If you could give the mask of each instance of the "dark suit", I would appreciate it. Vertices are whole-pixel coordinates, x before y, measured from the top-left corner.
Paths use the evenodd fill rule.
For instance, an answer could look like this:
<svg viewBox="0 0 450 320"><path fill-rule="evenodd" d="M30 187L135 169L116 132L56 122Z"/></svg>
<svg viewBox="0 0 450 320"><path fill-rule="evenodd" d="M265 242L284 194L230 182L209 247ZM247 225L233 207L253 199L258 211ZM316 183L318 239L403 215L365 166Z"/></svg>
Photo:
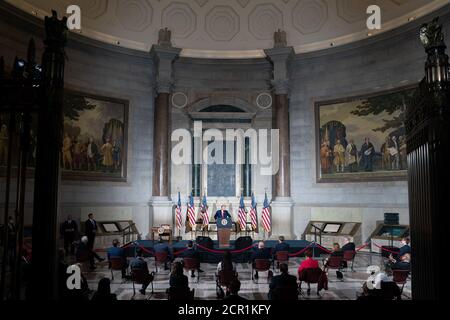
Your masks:
<svg viewBox="0 0 450 320"><path fill-rule="evenodd" d="M270 259L270 253L269 249L265 248L261 249L257 248L258 249L254 250L251 256L251 261L253 262L257 259Z"/></svg>
<svg viewBox="0 0 450 320"><path fill-rule="evenodd" d="M200 256L199 252L195 249L194 248L190 249L188 247L188 249L184 251L179 255L183 258L191 258L196 259L198 260L198 264L197 269L200 270ZM192 269L192 274L194 274L194 272Z"/></svg>
<svg viewBox="0 0 450 320"><path fill-rule="evenodd" d="M127 258L126 257L123 248L119 247L114 247L114 246L107 249L107 256L109 261L110 261L112 257L118 257L122 259L123 263L122 274L122 278L124 278L126 274L126 270L128 266ZM111 262L109 262L109 266L111 269Z"/></svg>
<svg viewBox="0 0 450 320"><path fill-rule="evenodd" d="M401 257L407 253L411 254L411 247L409 245L405 245L403 246L399 249L399 253L397 255L396 260L400 260Z"/></svg>
<svg viewBox="0 0 450 320"><path fill-rule="evenodd" d="M284 242L279 243L278 242L273 250L273 255L276 256L276 252L280 252L285 251L289 252L290 248L290 245L287 243L283 241Z"/></svg>
<svg viewBox="0 0 450 320"><path fill-rule="evenodd" d="M61 235L63 236L64 240L64 248L67 254L68 253L70 248L70 254L74 254L74 248L73 243L75 240L78 229L77 223L73 220L69 221L67 220L61 224Z"/></svg>
<svg viewBox="0 0 450 320"><path fill-rule="evenodd" d="M76 255L77 261L81 260L82 258L87 256L89 260L90 266L92 268L95 266L94 257L93 251L89 248L88 244L86 244L81 241L80 241L78 246L77 248Z"/></svg>
<svg viewBox="0 0 450 320"><path fill-rule="evenodd" d="M231 216L227 210L225 210L222 212L221 210L217 210L219 211L216 211L215 216L214 215L215 220L226 218L230 218L231 220Z"/></svg>
<svg viewBox="0 0 450 320"><path fill-rule="evenodd" d="M180 276L170 276L170 282L169 280L170 287L177 287L175 288L184 287L189 287L188 281L188 277L184 275Z"/></svg>
<svg viewBox="0 0 450 320"><path fill-rule="evenodd" d="M154 249L155 254L157 251L158 253L167 252L170 261L171 259L172 261L172 252L168 244L163 242L161 243L159 243L155 244Z"/></svg>
<svg viewBox="0 0 450 320"><path fill-rule="evenodd" d="M276 291L277 289L286 288L291 288L292 292L296 293L297 287L297 279L295 276L287 274L282 274L280 275L274 276L269 286L269 293L268 295L270 300L277 299L276 295Z"/></svg>
<svg viewBox="0 0 450 320"><path fill-rule="evenodd" d="M85 223L85 231L86 235L88 238L88 247L92 250L94 246L94 244L96 233L98 229L97 223L93 218L92 222L89 218Z"/></svg>
<svg viewBox="0 0 450 320"><path fill-rule="evenodd" d="M146 276L146 277L142 285L142 290L144 290L145 291L148 286L153 279L153 275L150 274L148 270L148 266L146 261L141 257L135 257L130 263L130 267L133 272L133 269L138 269L143 270L143 271Z"/></svg>
<svg viewBox="0 0 450 320"><path fill-rule="evenodd" d="M344 252L345 251L355 251L356 248L354 243L352 242L350 242L346 244L340 249Z"/></svg>

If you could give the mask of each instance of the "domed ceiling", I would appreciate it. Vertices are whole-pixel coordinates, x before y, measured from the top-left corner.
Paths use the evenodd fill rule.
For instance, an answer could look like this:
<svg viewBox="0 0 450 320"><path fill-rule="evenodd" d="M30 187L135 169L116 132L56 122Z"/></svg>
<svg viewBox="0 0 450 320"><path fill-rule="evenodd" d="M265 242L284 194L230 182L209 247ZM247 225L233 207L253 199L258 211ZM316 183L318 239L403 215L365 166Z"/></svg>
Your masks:
<svg viewBox="0 0 450 320"><path fill-rule="evenodd" d="M450 0L270 0L78 0L5 0L9 3L41 18L50 13L51 9L57 10L60 16L70 4L79 4L82 14L82 34L91 38L129 48L145 51L149 51L152 45L157 43L158 29L168 27L172 32L172 45L183 49L182 56L231 58L254 57L264 56L262 49L273 47L273 34L276 29L286 30L288 46L293 46L297 53L312 51L340 45L365 38L369 34L374 34L392 29L433 11L449 3ZM367 7L374 4L379 5L381 9L382 29L378 31L369 31L366 26Z"/></svg>

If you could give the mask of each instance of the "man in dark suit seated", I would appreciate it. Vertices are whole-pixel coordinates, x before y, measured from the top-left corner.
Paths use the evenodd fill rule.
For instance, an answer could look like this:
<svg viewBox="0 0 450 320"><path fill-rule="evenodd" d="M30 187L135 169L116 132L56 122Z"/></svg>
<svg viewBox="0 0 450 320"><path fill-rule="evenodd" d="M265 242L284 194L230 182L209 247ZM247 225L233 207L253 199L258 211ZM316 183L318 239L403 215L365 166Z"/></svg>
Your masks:
<svg viewBox="0 0 450 320"><path fill-rule="evenodd" d="M191 240L187 242L187 249L180 254L181 257L184 258L193 258L198 260L199 262L198 268L197 271L200 272L204 272L204 271L200 269L200 255L198 251L194 248L194 244ZM191 277L195 277L194 269L193 271L192 269Z"/></svg>
<svg viewBox="0 0 450 320"><path fill-rule="evenodd" d="M350 241L350 238L346 237L345 236L344 243L344 244L341 249L342 252L349 251L355 251L356 249L355 243Z"/></svg>
<svg viewBox="0 0 450 320"><path fill-rule="evenodd" d="M173 261L173 257L172 252L169 246L166 242L165 243L161 237L160 237L158 242L154 247L154 252L157 253L161 253L166 252L168 255L168 260L165 261L164 265L164 269L166 270L170 269L168 267L168 262L169 262Z"/></svg>
<svg viewBox="0 0 450 320"><path fill-rule="evenodd" d="M283 235L279 236L278 242L275 246L272 252L274 261L276 258L276 253L279 252L285 251L289 252L290 248L290 246L289 244L285 242L285 239Z"/></svg>
<svg viewBox="0 0 450 320"><path fill-rule="evenodd" d="M223 205L221 205L221 209L216 212L214 216L215 220L227 218L230 218L231 220L231 216L227 210L225 210L225 206Z"/></svg>
<svg viewBox="0 0 450 320"><path fill-rule="evenodd" d="M258 242L258 249L254 250L250 258L254 269L256 264L255 261L257 259L265 259L270 260L271 258L270 252L269 250L265 248L265 245L263 241ZM254 279L258 279L259 275L258 276L258 271L255 271ZM270 269L268 277L271 277L273 273L272 272Z"/></svg>
<svg viewBox="0 0 450 320"><path fill-rule="evenodd" d="M147 262L143 259L143 253L141 248L136 249L136 257L130 262L130 266L132 271L136 269L143 270L145 277L144 281L140 290L141 294L145 295L145 291L148 286L153 280L153 274L150 274L148 268Z"/></svg>
<svg viewBox="0 0 450 320"><path fill-rule="evenodd" d="M280 270L281 274L273 277L273 278L269 286L269 290L268 297L271 300L280 299L276 296L277 290L282 289L292 289L293 294L297 294L297 279L294 275L289 275L288 270L288 265L285 263L280 263Z"/></svg>
<svg viewBox="0 0 450 320"><path fill-rule="evenodd" d="M111 269L111 263L110 261L112 257L119 258L121 258L123 262L122 267L123 265L122 272L122 277L123 279L127 278L126 273L126 272L128 265L124 250L119 246L120 242L116 239L114 239L112 243L112 247L108 248L107 251L107 257L109 262L109 266Z"/></svg>
<svg viewBox="0 0 450 320"><path fill-rule="evenodd" d="M402 256L406 254L411 254L410 239L407 237L401 239L401 241L402 245L399 250L399 252L396 256L390 255L390 258L393 258L397 260L401 260Z"/></svg>
<svg viewBox="0 0 450 320"><path fill-rule="evenodd" d="M410 266L411 259L411 255L410 253L406 253L401 256L400 260L393 260L396 261L392 264L391 265L391 269L394 270L410 270L411 264Z"/></svg>
<svg viewBox="0 0 450 320"><path fill-rule="evenodd" d="M82 262L82 260L86 257L88 257L88 259L90 266L90 270L92 270L96 269L94 258L94 252L89 248L88 243L88 238L87 236L83 236L79 242L76 253L76 257L77 261Z"/></svg>
<svg viewBox="0 0 450 320"><path fill-rule="evenodd" d="M241 285L240 281L236 278L230 283L229 288L229 292L230 294L224 298L224 302L225 301L228 303L244 302L248 300L238 295Z"/></svg>

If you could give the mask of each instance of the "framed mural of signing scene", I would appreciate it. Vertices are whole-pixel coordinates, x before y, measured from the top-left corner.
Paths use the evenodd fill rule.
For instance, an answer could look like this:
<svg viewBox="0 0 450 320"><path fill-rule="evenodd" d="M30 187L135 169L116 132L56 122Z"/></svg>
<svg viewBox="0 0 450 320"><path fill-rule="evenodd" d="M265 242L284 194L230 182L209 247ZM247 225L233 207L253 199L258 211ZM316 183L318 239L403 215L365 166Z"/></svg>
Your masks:
<svg viewBox="0 0 450 320"><path fill-rule="evenodd" d="M128 115L128 101L112 98L103 97L70 90L66 90L64 96L64 131L61 157L62 175L63 179L84 180L126 181L126 175Z"/></svg>
<svg viewBox="0 0 450 320"><path fill-rule="evenodd" d="M407 172L406 145L406 139L404 123L406 106L414 94L416 86L409 86L378 93L326 101L315 102L316 134L316 158L317 182L337 182L399 180L405 180Z"/></svg>

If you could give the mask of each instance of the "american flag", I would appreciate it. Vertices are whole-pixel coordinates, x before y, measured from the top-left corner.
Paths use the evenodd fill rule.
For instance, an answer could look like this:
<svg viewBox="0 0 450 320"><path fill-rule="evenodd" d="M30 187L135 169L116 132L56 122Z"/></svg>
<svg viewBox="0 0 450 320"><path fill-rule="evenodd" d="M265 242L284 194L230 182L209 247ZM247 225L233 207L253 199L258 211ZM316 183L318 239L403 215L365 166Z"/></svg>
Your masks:
<svg viewBox="0 0 450 320"><path fill-rule="evenodd" d="M176 227L180 230L182 226L182 216L181 201L180 192L178 192L178 201L176 209Z"/></svg>
<svg viewBox="0 0 450 320"><path fill-rule="evenodd" d="M253 193L252 194L252 200L250 212L250 216L252 225L252 229L257 232L258 232L258 224L257 209L257 205L256 200Z"/></svg>
<svg viewBox="0 0 450 320"><path fill-rule="evenodd" d="M191 230L195 228L196 223L195 212L194 197L193 199L192 193L189 197L189 202L187 208L187 213Z"/></svg>
<svg viewBox="0 0 450 320"><path fill-rule="evenodd" d="M203 224L204 226L208 226L209 224L209 217L207 201L206 195L204 193L201 205L201 211L203 214Z"/></svg>
<svg viewBox="0 0 450 320"><path fill-rule="evenodd" d="M266 232L270 232L271 230L271 219L270 208L270 204L267 197L267 193L265 193L265 197L263 207L262 213L261 215L262 219L262 223L263 227Z"/></svg>
<svg viewBox="0 0 450 320"><path fill-rule="evenodd" d="M247 218L245 210L244 201L243 196L241 195L239 208L238 213L238 221L239 219L240 230L246 230L246 226Z"/></svg>

